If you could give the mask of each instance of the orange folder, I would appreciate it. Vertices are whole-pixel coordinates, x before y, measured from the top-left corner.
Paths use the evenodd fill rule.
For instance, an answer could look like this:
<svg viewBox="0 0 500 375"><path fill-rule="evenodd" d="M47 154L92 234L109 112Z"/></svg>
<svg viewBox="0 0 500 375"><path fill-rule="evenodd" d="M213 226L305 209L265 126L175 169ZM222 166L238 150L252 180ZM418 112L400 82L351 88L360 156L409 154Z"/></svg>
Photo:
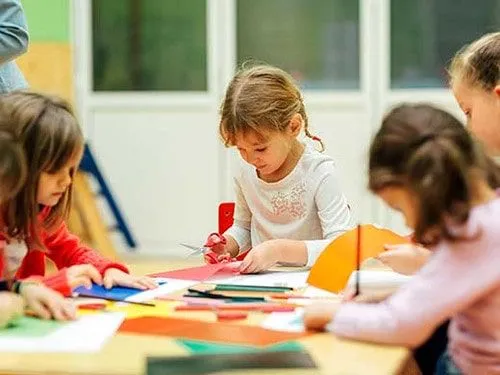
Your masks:
<svg viewBox="0 0 500 375"><path fill-rule="evenodd" d="M354 228L333 240L322 253L312 268L307 281L310 285L335 293L341 292L344 288L350 275L356 268L356 258L357 230ZM360 261L362 262L368 258L375 257L379 254L384 251L384 245L391 244L395 244L410 243L409 239L399 235L389 230L378 228L372 225L362 225L360 252Z"/></svg>

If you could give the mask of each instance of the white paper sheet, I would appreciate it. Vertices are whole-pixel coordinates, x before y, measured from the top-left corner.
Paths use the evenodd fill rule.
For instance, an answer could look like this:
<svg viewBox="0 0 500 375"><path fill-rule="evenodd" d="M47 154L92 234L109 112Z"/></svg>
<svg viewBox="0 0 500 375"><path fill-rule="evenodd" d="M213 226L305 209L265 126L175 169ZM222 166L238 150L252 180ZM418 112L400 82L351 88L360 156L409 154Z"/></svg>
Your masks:
<svg viewBox="0 0 500 375"><path fill-rule="evenodd" d="M9 352L75 352L79 353L86 352L95 352L99 351L109 338L114 334L121 324L125 316L123 313L100 313L81 317L76 321L67 323L59 329L44 336L30 337L0 337L0 351Z"/></svg>
<svg viewBox="0 0 500 375"><path fill-rule="evenodd" d="M225 279L221 282L228 284L268 286L283 286L297 288L308 286L306 281L309 273L308 271L268 271L263 273L252 275L240 275ZM214 282L212 279L210 282Z"/></svg>
<svg viewBox="0 0 500 375"><path fill-rule="evenodd" d="M387 271L361 270L359 275L360 293L363 294L367 294L377 292L393 292L406 283L411 280L411 276L403 275L395 272ZM347 290L354 290L356 281L356 274L358 271L356 271L351 274L347 284Z"/></svg>
<svg viewBox="0 0 500 375"><path fill-rule="evenodd" d="M278 331L295 332L304 332L305 328L303 322L303 316L304 312L302 308L298 308L295 312L279 312L271 313L261 324L262 327L269 329Z"/></svg>
<svg viewBox="0 0 500 375"><path fill-rule="evenodd" d="M162 296L179 291L200 283L200 281L188 280L184 280L168 278L155 278L156 281L162 281L166 283L161 285L157 288L139 293L127 298L128 301L142 302L151 300L159 296Z"/></svg>

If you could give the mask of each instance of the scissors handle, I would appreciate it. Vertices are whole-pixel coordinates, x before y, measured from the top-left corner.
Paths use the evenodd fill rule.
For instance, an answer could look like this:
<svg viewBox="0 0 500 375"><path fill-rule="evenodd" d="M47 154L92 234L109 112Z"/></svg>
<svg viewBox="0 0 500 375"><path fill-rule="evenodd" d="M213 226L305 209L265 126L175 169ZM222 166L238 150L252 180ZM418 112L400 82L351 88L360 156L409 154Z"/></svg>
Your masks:
<svg viewBox="0 0 500 375"><path fill-rule="evenodd" d="M220 234L216 232L214 232L209 235L205 244L203 245L206 247L211 248L216 245L220 244L225 245L226 243L226 238L224 237Z"/></svg>

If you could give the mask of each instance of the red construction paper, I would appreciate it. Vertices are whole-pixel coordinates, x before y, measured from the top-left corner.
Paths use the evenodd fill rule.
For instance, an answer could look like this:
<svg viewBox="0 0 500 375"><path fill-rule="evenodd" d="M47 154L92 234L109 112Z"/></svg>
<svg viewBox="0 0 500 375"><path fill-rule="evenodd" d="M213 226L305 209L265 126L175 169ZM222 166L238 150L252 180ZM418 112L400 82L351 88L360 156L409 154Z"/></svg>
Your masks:
<svg viewBox="0 0 500 375"><path fill-rule="evenodd" d="M229 277L233 276L239 273L238 270L239 263L232 262L230 263L226 263L208 264L200 266L164 272L156 273L148 276L155 277L162 277L186 280L205 281L216 275L221 276L227 275Z"/></svg>

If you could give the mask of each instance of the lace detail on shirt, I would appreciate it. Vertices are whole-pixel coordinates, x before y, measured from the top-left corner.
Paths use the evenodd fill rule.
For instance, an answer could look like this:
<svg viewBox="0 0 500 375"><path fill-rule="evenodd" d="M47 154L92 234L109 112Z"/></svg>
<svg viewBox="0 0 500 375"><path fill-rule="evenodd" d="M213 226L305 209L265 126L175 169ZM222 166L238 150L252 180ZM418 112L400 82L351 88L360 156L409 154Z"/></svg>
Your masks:
<svg viewBox="0 0 500 375"><path fill-rule="evenodd" d="M306 214L305 194L306 190L306 182L302 181L294 186L287 192L280 191L275 193L271 198L271 202L273 209L275 215L283 215L288 212L292 217L297 218L303 218Z"/></svg>

